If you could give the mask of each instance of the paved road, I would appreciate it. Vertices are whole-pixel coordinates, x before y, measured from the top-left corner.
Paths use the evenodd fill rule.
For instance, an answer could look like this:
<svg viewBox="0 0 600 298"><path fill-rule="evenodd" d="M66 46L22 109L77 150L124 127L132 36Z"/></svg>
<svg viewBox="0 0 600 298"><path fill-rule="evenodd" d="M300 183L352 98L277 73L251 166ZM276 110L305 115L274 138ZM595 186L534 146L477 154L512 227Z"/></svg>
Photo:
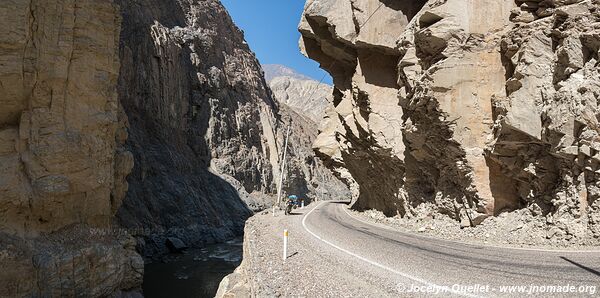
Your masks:
<svg viewBox="0 0 600 298"><path fill-rule="evenodd" d="M359 262L387 278L394 276L400 280L397 291L411 297L411 290L424 291L455 296L520 296L530 292L541 297L593 297L600 296L600 252L579 252L515 249L465 244L399 232L385 227L373 225L356 218L348 213L346 204L337 202L318 204L303 215L302 224L305 231L329 249ZM569 291L566 296L561 291ZM521 286L519 288L504 286Z"/></svg>

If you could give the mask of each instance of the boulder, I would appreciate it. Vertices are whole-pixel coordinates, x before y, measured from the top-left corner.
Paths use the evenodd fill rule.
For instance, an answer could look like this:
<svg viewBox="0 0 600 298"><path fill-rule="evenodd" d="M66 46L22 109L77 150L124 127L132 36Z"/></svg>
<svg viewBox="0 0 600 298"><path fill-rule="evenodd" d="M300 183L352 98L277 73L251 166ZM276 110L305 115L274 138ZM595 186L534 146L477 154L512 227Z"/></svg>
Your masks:
<svg viewBox="0 0 600 298"><path fill-rule="evenodd" d="M181 239L174 237L167 237L166 240L166 244L169 250L174 253L178 253L188 248L188 247Z"/></svg>

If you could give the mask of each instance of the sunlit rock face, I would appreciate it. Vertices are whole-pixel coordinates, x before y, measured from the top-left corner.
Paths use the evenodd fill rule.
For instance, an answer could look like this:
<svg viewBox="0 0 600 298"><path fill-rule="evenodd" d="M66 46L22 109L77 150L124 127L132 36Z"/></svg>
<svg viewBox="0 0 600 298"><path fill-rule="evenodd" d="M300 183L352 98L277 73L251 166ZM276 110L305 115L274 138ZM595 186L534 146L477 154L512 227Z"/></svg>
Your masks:
<svg viewBox="0 0 600 298"><path fill-rule="evenodd" d="M284 191L289 194L296 194L309 200L347 199L351 197L348 187L329 170L315 154L311 147L319 132L315 129L324 117L331 100L332 87L322 82L316 81L282 65L263 65L265 77L273 93L273 97L279 104L283 123L290 126L290 146L288 147L289 161Z"/></svg>
<svg viewBox="0 0 600 298"><path fill-rule="evenodd" d="M88 296L106 296L120 290L134 287L141 282L143 263L127 235L115 235L106 231L128 188L125 178L132 168L132 154L123 148L126 137L125 122L117 97L116 84L119 72L118 50L120 17L117 7L110 1L75 0L35 1L8 0L0 2L0 134L0 267L0 297Z"/></svg>
<svg viewBox="0 0 600 298"><path fill-rule="evenodd" d="M360 208L377 208L391 215L404 210L401 190L405 171L404 158L404 140L400 131L402 122L402 109L397 104L397 63L400 53L395 44L408 21L420 8L418 4L412 5L381 4L377 1L308 1L300 30L303 35L301 46L308 56L320 62L322 67L329 71L334 80L333 107L329 110L320 135L315 144L317 151L332 168L348 181L358 198L354 206ZM379 26L395 30L384 34L377 33L383 32ZM368 21L366 26L359 25L361 21ZM372 18L374 10L381 14Z"/></svg>
<svg viewBox="0 0 600 298"><path fill-rule="evenodd" d="M358 209L378 209L389 215L418 216L425 210L442 213L457 219L478 219L527 207L533 216L547 216L548 229L560 228L560 237L599 237L598 150L600 146L597 102L600 80L597 67L600 27L597 1L384 1L316 0L307 2L299 29L302 33L301 47L307 56L319 62L335 79L334 100L314 145L318 153L332 169L344 176L356 191L354 207Z"/></svg>

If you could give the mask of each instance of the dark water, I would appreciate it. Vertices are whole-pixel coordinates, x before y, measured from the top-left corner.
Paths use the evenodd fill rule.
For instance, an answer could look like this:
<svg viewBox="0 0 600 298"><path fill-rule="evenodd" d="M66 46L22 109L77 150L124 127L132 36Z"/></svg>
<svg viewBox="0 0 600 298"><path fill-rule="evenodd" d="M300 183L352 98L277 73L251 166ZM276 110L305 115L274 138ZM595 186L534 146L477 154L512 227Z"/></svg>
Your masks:
<svg viewBox="0 0 600 298"><path fill-rule="evenodd" d="M182 254L175 254L167 256L164 261L156 261L145 266L145 270L143 286L143 292L145 297L214 297L217 291L219 284L224 277L234 271L236 267L240 264L242 256L242 238L222 244L211 245L205 248L188 250Z"/></svg>

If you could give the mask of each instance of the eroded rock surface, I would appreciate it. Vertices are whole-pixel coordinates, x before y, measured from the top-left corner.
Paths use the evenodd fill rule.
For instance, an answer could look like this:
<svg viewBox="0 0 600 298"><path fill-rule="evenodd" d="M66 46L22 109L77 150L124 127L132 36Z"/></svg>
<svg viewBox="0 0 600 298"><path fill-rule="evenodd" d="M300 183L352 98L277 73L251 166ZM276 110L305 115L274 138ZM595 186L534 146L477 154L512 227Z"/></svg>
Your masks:
<svg viewBox="0 0 600 298"><path fill-rule="evenodd" d="M284 187L284 192L313 197L338 192L318 187L334 178L313 154L310 147L315 134L303 117L290 116L292 112L274 100L257 59L244 40L243 33L235 25L219 1L157 0L146 2L142 5L129 1L119 1L123 20L120 56L122 65L119 83L119 97L128 116L130 126L127 146L134 153L135 165L129 179L131 187L117 217L123 225L135 231L144 255L151 256L167 252L166 237L175 237L191 247L230 239L242 233L245 220L255 211L270 207L274 201L280 174L283 141L289 122L293 126L288 155L289 160Z"/></svg>
<svg viewBox="0 0 600 298"><path fill-rule="evenodd" d="M0 275L0 297L85 296L106 296L120 290L135 287L142 281L143 261L135 251L129 236L106 233L128 187L125 178L132 168L132 154L123 148L125 138L122 134L124 121L117 97L116 86L119 70L118 48L120 15L112 1L74 0L28 1L10 0L0 2L0 154L0 263L3 269Z"/></svg>
<svg viewBox="0 0 600 298"><path fill-rule="evenodd" d="M275 138L276 120L273 113L275 106L268 93L256 59L244 43L242 33L232 23L227 13L218 1L172 1L147 1L142 5L129 1L118 1L123 17L120 54L122 66L118 89L120 99L129 118L129 139L127 145L134 154L135 164L129 180L131 188L117 216L124 226L140 233L136 233L141 244L140 249L147 256L167 252L166 237L176 237L191 246L226 240L241 233L245 221L252 213L251 209L259 209L268 203L265 193L273 192L273 173L270 157L277 163L277 144Z"/></svg>
<svg viewBox="0 0 600 298"><path fill-rule="evenodd" d="M316 0L307 2L300 28L302 50L334 76L334 101L315 144L316 150L326 163L359 191L353 206L360 210L377 209L389 216L421 216L423 212L442 213L469 225L478 224L487 217L522 209L528 209L531 217L545 217L548 238L561 243L598 238L598 153L598 113L597 100L599 93L598 51L600 18L597 1L386 1Z"/></svg>
<svg viewBox="0 0 600 298"><path fill-rule="evenodd" d="M301 116L307 118L311 121L318 124L324 116L326 108L328 107L332 92L332 87L328 85L299 74L292 69L286 67L281 65L268 65L263 67L267 81L273 93L273 95L277 101L290 107Z"/></svg>

